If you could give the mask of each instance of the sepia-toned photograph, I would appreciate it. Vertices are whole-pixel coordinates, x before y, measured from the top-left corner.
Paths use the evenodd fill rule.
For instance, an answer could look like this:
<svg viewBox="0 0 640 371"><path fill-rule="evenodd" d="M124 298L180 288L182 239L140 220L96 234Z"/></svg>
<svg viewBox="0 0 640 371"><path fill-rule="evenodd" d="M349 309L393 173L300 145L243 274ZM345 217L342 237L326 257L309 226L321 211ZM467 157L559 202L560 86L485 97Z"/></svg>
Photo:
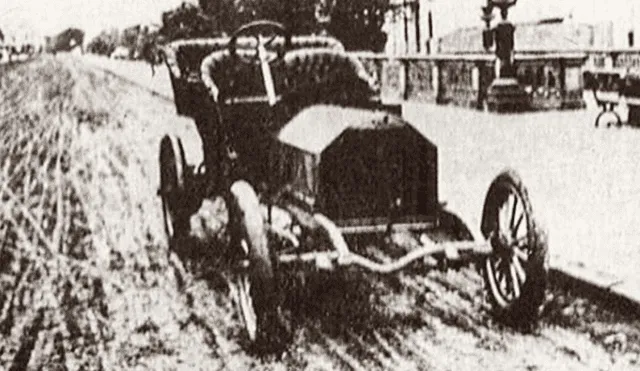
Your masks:
<svg viewBox="0 0 640 371"><path fill-rule="evenodd" d="M0 370L205 370L580 371L640 371L640 0L0 0Z"/></svg>

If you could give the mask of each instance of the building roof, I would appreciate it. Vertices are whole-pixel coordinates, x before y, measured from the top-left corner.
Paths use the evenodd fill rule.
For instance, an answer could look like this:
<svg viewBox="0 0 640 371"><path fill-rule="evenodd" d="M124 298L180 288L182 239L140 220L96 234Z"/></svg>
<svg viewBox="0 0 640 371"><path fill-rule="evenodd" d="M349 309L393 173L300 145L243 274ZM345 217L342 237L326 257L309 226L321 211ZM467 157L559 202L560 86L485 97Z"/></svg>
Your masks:
<svg viewBox="0 0 640 371"><path fill-rule="evenodd" d="M536 22L515 24L514 42L516 51L564 51L577 50L594 47L593 27L587 24L566 22L562 19L553 19ZM459 29L439 39L439 53L445 53L484 52L482 37L483 27L472 27Z"/></svg>
<svg viewBox="0 0 640 371"><path fill-rule="evenodd" d="M347 129L358 130L368 130L382 129L401 126L406 124L398 118L393 117L383 112L376 112L362 109L325 105L316 105L303 110L293 117L285 127L278 133L278 140L284 143L312 154L320 154Z"/></svg>

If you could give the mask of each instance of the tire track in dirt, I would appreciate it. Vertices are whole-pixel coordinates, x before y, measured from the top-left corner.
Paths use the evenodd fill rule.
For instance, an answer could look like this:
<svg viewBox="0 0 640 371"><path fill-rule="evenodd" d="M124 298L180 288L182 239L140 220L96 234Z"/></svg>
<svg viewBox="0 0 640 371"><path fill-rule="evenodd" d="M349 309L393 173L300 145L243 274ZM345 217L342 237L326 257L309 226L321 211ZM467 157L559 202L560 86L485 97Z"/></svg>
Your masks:
<svg viewBox="0 0 640 371"><path fill-rule="evenodd" d="M253 369L276 370L294 369L323 370L360 369L417 370L486 369L500 370L607 369L628 369L639 366L640 325L637 318L612 312L578 294L554 288L550 291L547 315L533 334L523 334L494 322L482 300L482 278L470 268L447 272L424 272L416 266L397 275L383 276L350 270L330 274L307 269L305 274L286 274L287 300L284 307L295 329L293 341L282 356L258 357L245 349L247 345L222 268L205 260L203 264L167 254L159 201L155 193L158 184L157 153L160 138L167 132L179 134L189 143L198 143L193 122L176 116L172 105L142 89L86 65L80 60L61 55L33 66L68 73L66 110L76 118L71 142L73 179L91 231L91 249L88 260L95 275L101 279L106 310L92 323L105 322L105 330L93 329L98 345L95 355L105 369ZM76 330L60 328L44 338L40 334L34 345L40 354L31 357L33 365L59 362L74 370L78 366L84 344L70 341L64 333ZM191 240L188 247L209 257L222 247L220 243ZM35 91L17 93L11 101L20 106L24 99L47 90L47 78L27 80L39 86ZM216 210L202 208L191 223L195 223ZM42 320L36 315L25 322L27 332ZM44 315L43 324L61 321ZM188 154L189 162L198 157Z"/></svg>

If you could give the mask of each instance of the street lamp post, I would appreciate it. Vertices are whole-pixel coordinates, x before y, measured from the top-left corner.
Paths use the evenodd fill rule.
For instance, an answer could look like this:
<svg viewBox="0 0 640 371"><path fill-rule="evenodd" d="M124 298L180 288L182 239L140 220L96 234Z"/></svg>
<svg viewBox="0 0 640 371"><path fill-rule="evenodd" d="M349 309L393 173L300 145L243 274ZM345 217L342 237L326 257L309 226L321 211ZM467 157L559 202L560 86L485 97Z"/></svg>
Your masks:
<svg viewBox="0 0 640 371"><path fill-rule="evenodd" d="M335 0L318 0L315 5L315 17L317 21L320 26L320 34L324 36L328 35L328 27L331 21L331 14L335 5Z"/></svg>
<svg viewBox="0 0 640 371"><path fill-rule="evenodd" d="M529 108L529 97L525 90L518 84L514 63L514 40L515 26L507 20L508 14L508 9L516 4L517 0L487 0L487 5L482 7L482 15L481 19L485 22L486 28L483 32L483 47L488 51L495 46L495 78L487 90L486 107L490 110L502 111L511 110L525 110ZM495 27L491 27L494 7L500 10L501 19Z"/></svg>

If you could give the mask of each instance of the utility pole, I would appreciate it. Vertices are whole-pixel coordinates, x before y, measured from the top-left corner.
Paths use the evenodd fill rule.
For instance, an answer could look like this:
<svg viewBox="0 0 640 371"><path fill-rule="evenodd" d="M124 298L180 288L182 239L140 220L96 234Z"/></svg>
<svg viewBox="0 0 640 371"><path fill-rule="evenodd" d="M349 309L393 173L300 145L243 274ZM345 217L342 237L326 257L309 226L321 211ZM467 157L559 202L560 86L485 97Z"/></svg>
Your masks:
<svg viewBox="0 0 640 371"><path fill-rule="evenodd" d="M429 0L428 18L427 22L428 22L427 28L428 26L428 36L426 44L427 54L431 54L432 52L432 45L434 36L433 19L433 0Z"/></svg>
<svg viewBox="0 0 640 371"><path fill-rule="evenodd" d="M407 0L403 0L402 9L403 18L404 22L404 26L405 54L409 54L409 36L408 27L407 6Z"/></svg>
<svg viewBox="0 0 640 371"><path fill-rule="evenodd" d="M420 16L420 0L415 0L415 8L414 6L415 12L414 19L415 29L416 51L418 53L420 53L421 49L421 42L420 21L421 21Z"/></svg>

